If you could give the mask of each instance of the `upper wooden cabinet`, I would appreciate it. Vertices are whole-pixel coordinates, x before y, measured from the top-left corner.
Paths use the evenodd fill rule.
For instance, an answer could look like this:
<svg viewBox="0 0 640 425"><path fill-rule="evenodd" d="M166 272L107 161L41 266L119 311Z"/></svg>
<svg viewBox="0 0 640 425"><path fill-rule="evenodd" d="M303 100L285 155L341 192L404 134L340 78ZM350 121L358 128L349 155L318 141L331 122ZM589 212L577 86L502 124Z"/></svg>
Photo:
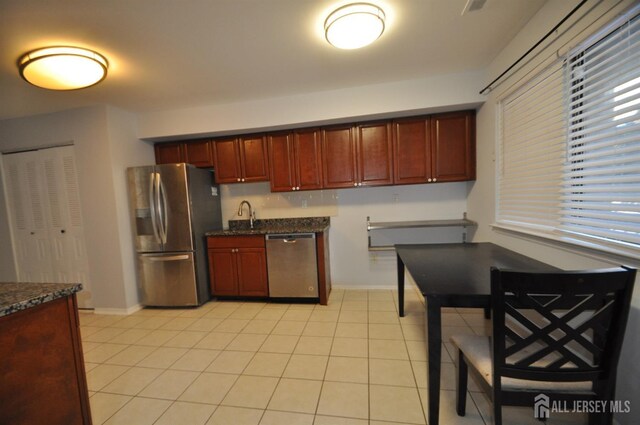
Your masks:
<svg viewBox="0 0 640 425"><path fill-rule="evenodd" d="M392 184L393 180L392 148L391 127L388 122L368 123L355 126L342 126L323 130L322 150L323 156L324 188L337 188L382 185Z"/></svg>
<svg viewBox="0 0 640 425"><path fill-rule="evenodd" d="M156 164L186 162L200 167L214 167L217 183L232 183L270 181L272 192L403 184L463 181L475 179L475 111L456 112L391 120L310 128L263 134L236 136L208 141L204 140L155 144Z"/></svg>
<svg viewBox="0 0 640 425"><path fill-rule="evenodd" d="M154 145L156 164L161 164L178 163L185 162L184 153L184 143L158 143Z"/></svg>
<svg viewBox="0 0 640 425"><path fill-rule="evenodd" d="M357 176L357 186L389 185L393 183L393 173L391 124L387 122L381 123L371 123L358 125L356 128L357 134L357 147L356 151L357 167L358 171Z"/></svg>
<svg viewBox="0 0 640 425"><path fill-rule="evenodd" d="M421 117L395 120L393 124L394 175L394 184L405 184L462 181L475 179L475 115L474 111L459 112L435 115L428 117Z"/></svg>
<svg viewBox="0 0 640 425"><path fill-rule="evenodd" d="M434 181L442 182L471 180L475 179L476 168L475 163L475 113L471 111L436 115L432 117L431 123L433 166L432 172Z"/></svg>
<svg viewBox="0 0 640 425"><path fill-rule="evenodd" d="M156 160L156 164L180 163L185 162L200 167L206 168L213 167L213 157L211 144L209 140L200 140L198 141L192 141L165 143L159 143L154 146Z"/></svg>
<svg viewBox="0 0 640 425"><path fill-rule="evenodd" d="M236 138L214 140L212 143L215 173L217 183L223 183L252 182L269 180L269 175L266 140L266 137L262 135Z"/></svg>
<svg viewBox="0 0 640 425"><path fill-rule="evenodd" d="M357 186L356 155L355 129L351 126L341 126L337 127L327 128L322 130L323 179L323 188L343 188Z"/></svg>
<svg viewBox="0 0 640 425"><path fill-rule="evenodd" d="M430 137L431 137L430 125L431 121L425 117L396 120L393 124L394 173L394 184L407 184L426 183L431 182L432 170L432 161Z"/></svg>
<svg viewBox="0 0 640 425"><path fill-rule="evenodd" d="M183 148L184 156L184 161L199 167L213 167L213 154L210 140L203 140L205 141L189 142L185 143Z"/></svg>
<svg viewBox="0 0 640 425"><path fill-rule="evenodd" d="M268 136L268 145L271 188L272 192L318 189L322 188L322 175L321 142L320 131L316 129L306 129L292 132L272 134Z"/></svg>

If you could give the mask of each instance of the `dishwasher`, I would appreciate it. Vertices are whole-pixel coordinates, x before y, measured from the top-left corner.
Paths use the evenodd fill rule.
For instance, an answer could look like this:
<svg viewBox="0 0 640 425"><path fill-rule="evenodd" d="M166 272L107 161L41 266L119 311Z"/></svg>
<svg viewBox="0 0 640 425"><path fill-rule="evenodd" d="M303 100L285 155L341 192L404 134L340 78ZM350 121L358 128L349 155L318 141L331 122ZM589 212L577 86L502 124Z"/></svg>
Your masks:
<svg viewBox="0 0 640 425"><path fill-rule="evenodd" d="M269 287L269 297L274 298L319 298L316 247L316 233L300 233L298 234L266 234L266 244Z"/></svg>

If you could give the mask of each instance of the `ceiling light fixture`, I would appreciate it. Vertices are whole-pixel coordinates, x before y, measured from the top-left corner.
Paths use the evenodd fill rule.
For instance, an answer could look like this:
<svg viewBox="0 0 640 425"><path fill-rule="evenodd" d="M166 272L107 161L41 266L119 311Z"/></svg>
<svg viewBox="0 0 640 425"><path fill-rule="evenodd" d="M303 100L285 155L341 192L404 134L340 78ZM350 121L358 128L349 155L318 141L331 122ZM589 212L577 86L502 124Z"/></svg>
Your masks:
<svg viewBox="0 0 640 425"><path fill-rule="evenodd" d="M353 3L341 7L332 12L324 22L325 36L328 42L337 48L346 49L357 49L372 43L381 36L385 28L385 12L379 7L369 3Z"/></svg>
<svg viewBox="0 0 640 425"><path fill-rule="evenodd" d="M75 47L61 47L50 47L34 50L23 55L18 62L20 74L27 82L42 88L54 90L72 90L84 88L97 84L107 76L108 62L106 58L94 51Z"/></svg>

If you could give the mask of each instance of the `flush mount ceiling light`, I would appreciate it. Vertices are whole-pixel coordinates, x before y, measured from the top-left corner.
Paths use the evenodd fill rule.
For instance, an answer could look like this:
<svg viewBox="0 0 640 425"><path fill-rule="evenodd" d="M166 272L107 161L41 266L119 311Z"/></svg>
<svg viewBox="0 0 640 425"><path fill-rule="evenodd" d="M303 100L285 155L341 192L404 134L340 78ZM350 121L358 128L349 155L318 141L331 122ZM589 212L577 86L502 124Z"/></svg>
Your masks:
<svg viewBox="0 0 640 425"><path fill-rule="evenodd" d="M95 85L106 77L108 66L106 58L96 52L76 47L49 47L32 51L22 56L18 62L20 74L26 81L36 86L53 90L75 90Z"/></svg>
<svg viewBox="0 0 640 425"><path fill-rule="evenodd" d="M367 3L353 3L341 7L332 12L324 22L325 36L328 42L334 46L343 49L355 49L360 48L372 43L381 36L385 28L385 14L383 10L377 6Z"/></svg>

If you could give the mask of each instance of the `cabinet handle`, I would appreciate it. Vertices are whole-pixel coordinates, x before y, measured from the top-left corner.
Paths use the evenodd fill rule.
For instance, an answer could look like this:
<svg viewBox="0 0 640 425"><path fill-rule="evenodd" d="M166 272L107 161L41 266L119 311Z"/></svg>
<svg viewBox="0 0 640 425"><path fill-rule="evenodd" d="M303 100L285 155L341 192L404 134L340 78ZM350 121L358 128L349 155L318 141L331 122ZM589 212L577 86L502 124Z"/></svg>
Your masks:
<svg viewBox="0 0 640 425"><path fill-rule="evenodd" d="M358 183L354 183L354 187L357 187L358 185Z"/></svg>
<svg viewBox="0 0 640 425"><path fill-rule="evenodd" d="M430 178L427 179L428 182L432 182L432 179Z"/></svg>
<svg viewBox="0 0 640 425"><path fill-rule="evenodd" d="M239 182L242 180L239 178L237 178L237 181Z"/></svg>
<svg viewBox="0 0 640 425"><path fill-rule="evenodd" d="M296 186L296 190L300 190L300 189L299 185L297 188Z"/></svg>
<svg viewBox="0 0 640 425"><path fill-rule="evenodd" d="M244 182L245 182L245 178L242 178L241 181Z"/></svg>
<svg viewBox="0 0 640 425"><path fill-rule="evenodd" d="M435 178L433 178L433 182L436 182L438 180Z"/></svg>
<svg viewBox="0 0 640 425"><path fill-rule="evenodd" d="M358 186L362 186L362 183L358 183Z"/></svg>

